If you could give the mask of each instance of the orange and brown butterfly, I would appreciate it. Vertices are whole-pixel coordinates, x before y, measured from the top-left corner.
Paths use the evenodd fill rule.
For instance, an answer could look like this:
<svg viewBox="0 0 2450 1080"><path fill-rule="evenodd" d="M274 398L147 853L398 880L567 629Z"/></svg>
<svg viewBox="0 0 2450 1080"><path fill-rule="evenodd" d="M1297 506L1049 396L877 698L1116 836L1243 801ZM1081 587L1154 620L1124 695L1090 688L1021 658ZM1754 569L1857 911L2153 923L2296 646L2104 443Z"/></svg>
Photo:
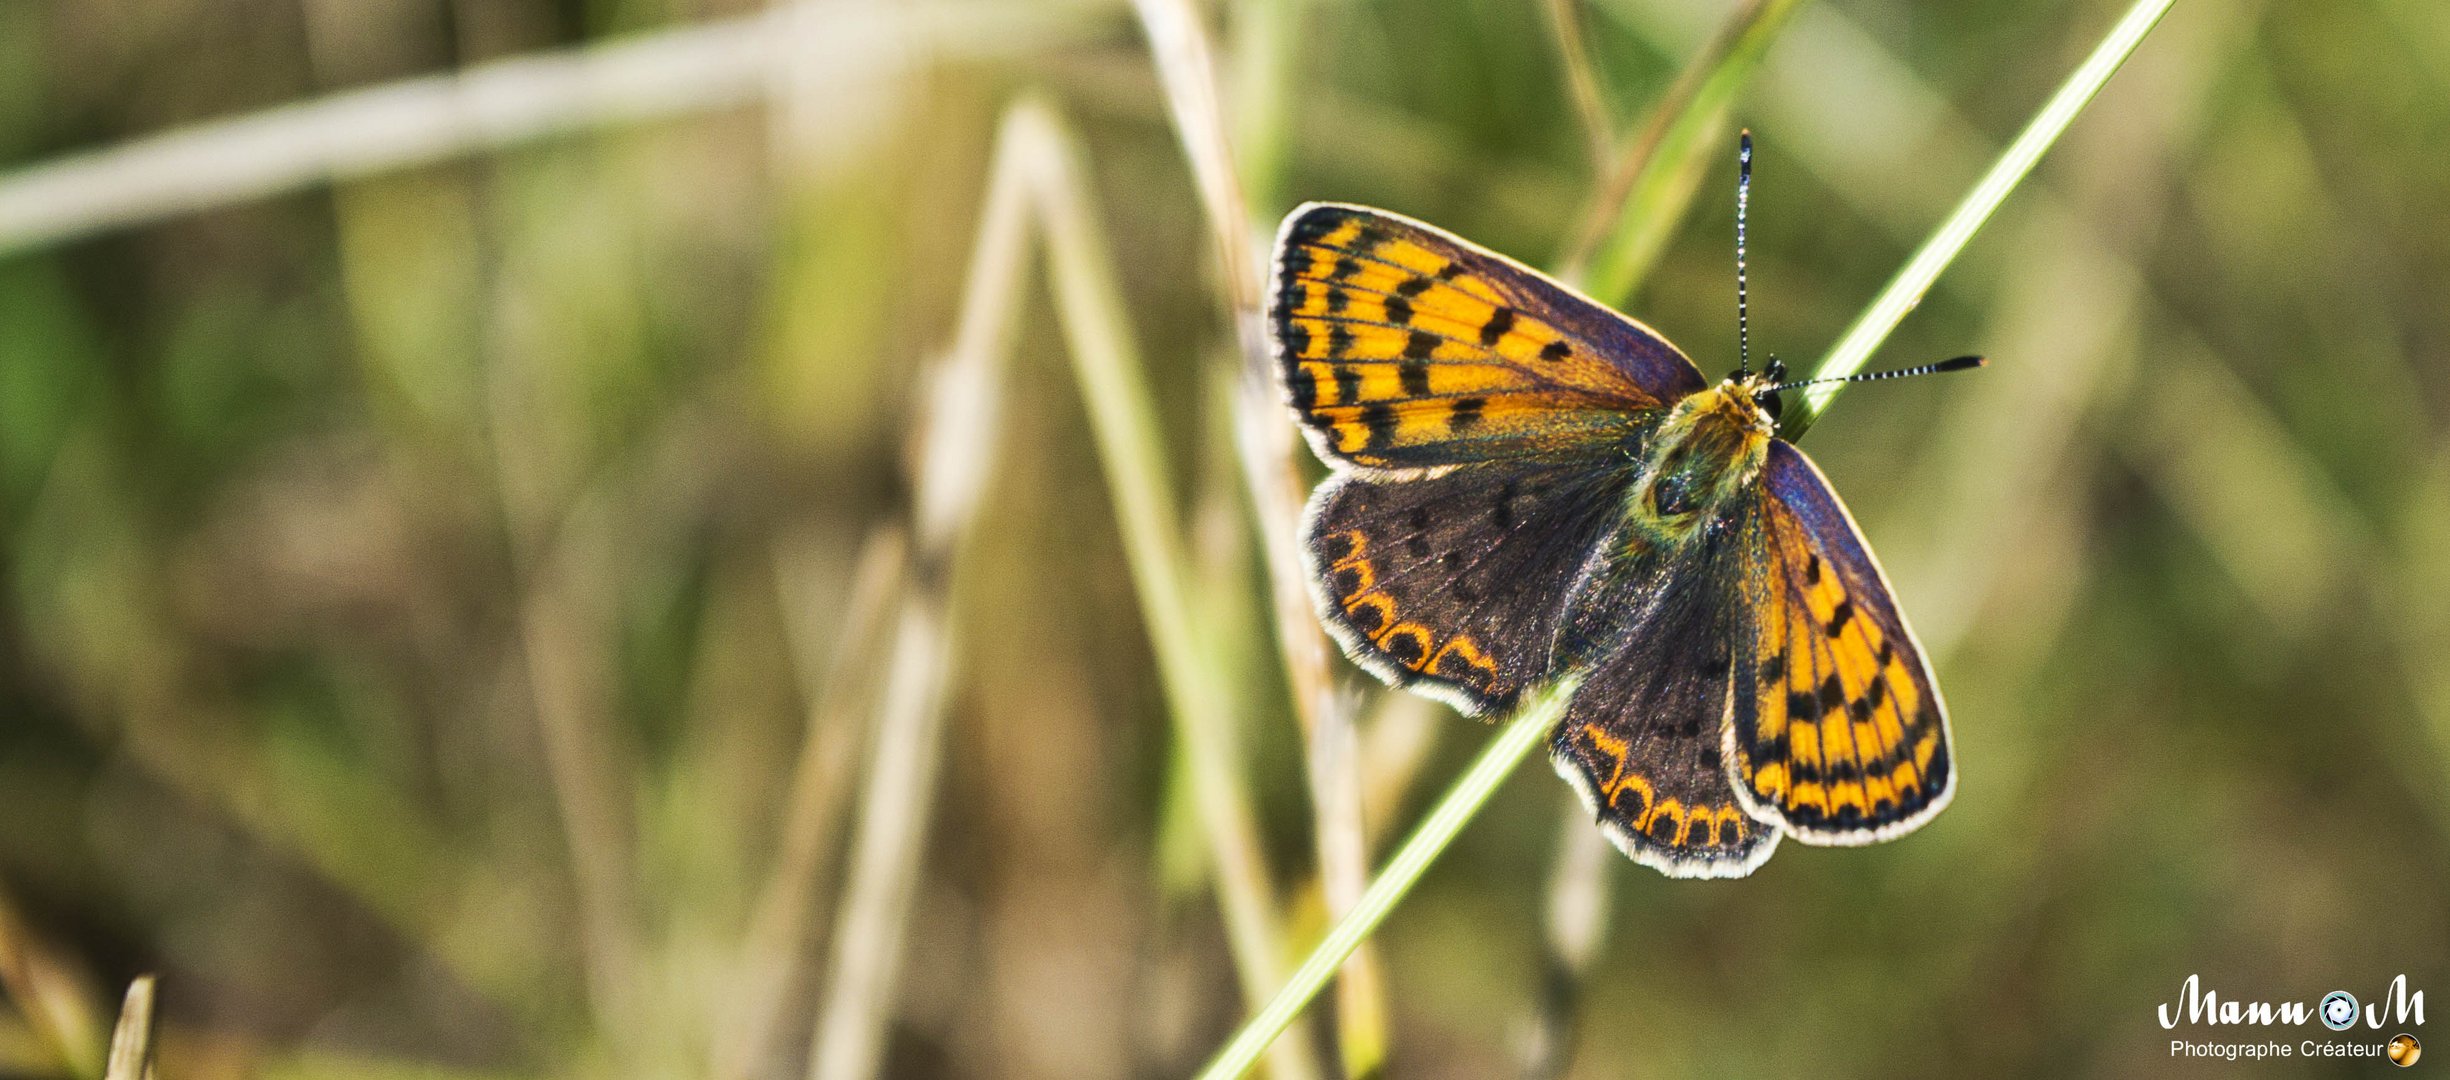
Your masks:
<svg viewBox="0 0 2450 1080"><path fill-rule="evenodd" d="M1415 220L1361 206L1309 203L1287 217L1277 242L1269 316L1288 404L1318 455L1335 469L1309 501L1302 540L1321 619L1351 658L1379 678L1479 715L1505 712L1530 690L1571 671L1584 677L1550 743L1553 760L1609 837L1633 859L1676 877L1741 877L1765 862L1784 833L1810 844L1865 844L1911 832L1947 805L1956 784L1946 711L1926 660L1862 534L1815 465L1776 431L1782 371L1739 369L1714 385L1662 335L1525 266ZM1919 371L1979 365L1970 356Z"/></svg>

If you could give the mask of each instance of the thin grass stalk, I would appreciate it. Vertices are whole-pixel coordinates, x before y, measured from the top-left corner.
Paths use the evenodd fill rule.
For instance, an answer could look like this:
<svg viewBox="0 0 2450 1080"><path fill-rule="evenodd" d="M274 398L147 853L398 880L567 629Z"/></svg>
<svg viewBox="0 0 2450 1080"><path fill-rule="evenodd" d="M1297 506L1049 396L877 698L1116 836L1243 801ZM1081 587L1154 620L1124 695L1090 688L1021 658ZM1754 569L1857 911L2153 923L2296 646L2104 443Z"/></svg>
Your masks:
<svg viewBox="0 0 2450 1080"><path fill-rule="evenodd" d="M1050 108L1034 100L1015 107L1016 118L1044 148L1037 194L1057 310L1107 480L1140 606L1189 768L1192 794L1216 864L1219 899L1245 999L1257 1002L1281 979L1281 931L1273 886L1244 782L1218 645L1203 640L1180 525L1180 502L1165 471L1166 455L1105 235L1076 165L1075 142ZM1290 1045L1270 1059L1279 1077L1317 1076L1301 1047Z"/></svg>
<svg viewBox="0 0 2450 1080"><path fill-rule="evenodd" d="M514 569L521 595L517 606L519 645L548 779L568 849L586 980L599 1034L617 1045L639 1034L633 1010L640 983L634 823L624 796L632 763L613 723L603 646L611 616L605 609L611 560L605 546L615 527L605 493L579 497L549 534L545 522L552 509L515 480L518 428L527 413L507 401L505 364L496 363L489 379L488 402L501 500L514 535Z"/></svg>
<svg viewBox="0 0 2450 1080"><path fill-rule="evenodd" d="M859 1080L874 1075L881 1059L938 771L950 659L956 654L950 618L952 576L993 470L993 451L1030 246L1033 186L1045 170L1046 137L1018 107L1002 123L954 342L927 380L915 456L911 563L875 720L867 786L810 1055L811 1080Z"/></svg>
<svg viewBox="0 0 2450 1080"><path fill-rule="evenodd" d="M1453 713L1446 706L1420 695L1392 692L1378 695L1379 706L1371 711L1368 722L1357 726L1361 734L1358 755L1363 778L1362 793L1367 844L1374 850L1381 844L1437 743L1448 728Z"/></svg>
<svg viewBox="0 0 2450 1080"><path fill-rule="evenodd" d="M915 3L885 7L877 19L841 27L817 39L818 52L795 48L807 40L791 32L792 5L754 16L663 31L586 47L501 60L449 74L411 78L142 137L115 147L76 153L0 176L0 254L310 187L479 154L568 132L748 106L786 84L776 74L804 65L841 75L865 69L884 41L939 57L999 57L1069 41L1095 30L1097 3L1067 1L1035 4Z"/></svg>
<svg viewBox="0 0 2450 1080"><path fill-rule="evenodd" d="M103 1064L94 1054L100 1038L101 1021L93 1002L100 990L73 957L37 935L21 916L11 896L0 891L0 997L13 1003L28 1027L61 1067L76 1077L96 1076Z"/></svg>
<svg viewBox="0 0 2450 1080"><path fill-rule="evenodd" d="M1692 60L1653 109L1642 130L1624 147L1614 168L1607 171L1558 267L1562 277L1582 284L1602 301L1624 304L1669 244L1710 165L1721 162L1733 99L1757 69L1768 46L1801 5L1802 0L1748 0Z"/></svg>
<svg viewBox="0 0 2450 1080"><path fill-rule="evenodd" d="M1186 0L1133 0L1177 131L1214 234L1223 283L1236 313L1258 309L1258 279L1252 246L1248 205L1227 132L1212 47L1197 10Z"/></svg>
<svg viewBox="0 0 2450 1080"><path fill-rule="evenodd" d="M868 767L869 780L823 997L824 1004L812 1043L809 1074L812 1080L860 1080L875 1075L884 1050L884 1034L899 980L899 968L939 764L949 662L955 651L944 583L940 577L931 588L914 589L897 617ZM950 563L938 561L936 570L950 572Z"/></svg>
<svg viewBox="0 0 2450 1080"><path fill-rule="evenodd" d="M1813 378L1840 378L1859 372L1872 354L1986 222L2174 4L2175 0L2137 0L2073 74L2061 85L1995 163L1892 280L1861 313L1812 373ZM1781 434L1791 441L1802 436L1847 384L1840 382L1809 387L1782 426Z"/></svg>
<svg viewBox="0 0 2450 1080"><path fill-rule="evenodd" d="M1579 0L1543 0L1544 14L1560 60L1568 96L1581 127L1595 177L1605 177L1616 152L1615 125L1601 88L1601 80L1586 44Z"/></svg>
<svg viewBox="0 0 2450 1080"><path fill-rule="evenodd" d="M1279 645L1283 653L1296 716L1304 735L1321 890L1331 919L1356 903L1367 878L1368 852L1352 718L1334 692L1330 645L1316 620L1299 560L1297 528L1305 495L1295 436L1276 394L1248 201L1214 80L1213 48L1188 0L1135 0L1175 126L1200 191L1243 361L1236 404L1238 449L1259 522ZM1340 985L1337 1042L1347 1075L1373 1074L1384 1059L1386 1032L1384 992L1374 950L1354 956ZM1262 0L1253 12L1256 33L1244 41L1244 77L1289 77L1299 0ZM1257 174L1271 189L1281 166L1285 133L1282 87L1260 88L1244 84L1243 95L1277 111L1245 118L1243 152L1255 155Z"/></svg>
<svg viewBox="0 0 2450 1080"><path fill-rule="evenodd" d="M1243 1075L1266 1045L1309 1003L1341 957L1375 929L1462 825L1484 805L1491 791L1542 740L1569 699L1579 676L1571 676L1520 710L1499 737L1487 747L1365 893L1363 904L1332 928L1282 991L1232 1037L1202 1073L1203 1080L1222 1080ZM1942 237L1962 218L1971 222L1929 267L1914 295L1919 295L1989 217L1990 213L2096 93L2174 0L2141 0L2050 100L2043 111L1942 229ZM1866 357L1898 320L1883 321L1859 349ZM1988 194L1993 178L2005 175L2004 187ZM1926 262L1920 251L1907 270ZM2031 146L2027 139L2038 130L2045 134ZM1981 202L1978 214L1966 214L1966 207Z"/></svg>
<svg viewBox="0 0 2450 1080"><path fill-rule="evenodd" d="M1617 860L1612 846L1576 802L1565 807L1559 827L1559 844L1550 882L1545 921L1543 969L1532 1037L1526 1051L1525 1080L1544 1080L1565 1075L1571 1064L1586 974L1605 941L1613 891L1610 875Z"/></svg>
<svg viewBox="0 0 2450 1080"><path fill-rule="evenodd" d="M1580 682L1570 677L1546 689L1521 707L1392 857L1352 911L1339 920L1281 990L1224 1045L1200 1075L1203 1080L1227 1080L1244 1075L1270 1043L1294 1020L1351 951L1378 927L1429 866L1494 793L1503 780L1547 739Z"/></svg>
<svg viewBox="0 0 2450 1080"><path fill-rule="evenodd" d="M125 994L122 1008L114 1029L102 1075L104 1080L151 1080L155 1073L155 1006L157 979L148 973L133 980Z"/></svg>
<svg viewBox="0 0 2450 1080"><path fill-rule="evenodd" d="M818 656L814 642L793 649L808 704L801 749L787 783L778 854L757 897L741 947L736 988L727 1006L713 1054L713 1074L737 1079L760 1074L778 1048L785 1011L806 964L814 926L822 919L825 869L844 830L838 826L852 788L853 765L865 743L859 720L870 704L873 669L880 665L875 644L885 640L907 576L907 541L901 528L889 526L875 530L863 547L829 663ZM776 552L776 587L786 612L805 606L796 586L806 575L799 569L813 553ZM803 620L789 619L787 633Z"/></svg>
<svg viewBox="0 0 2450 1080"><path fill-rule="evenodd" d="M1279 204L1288 162L1290 106L1298 76L1295 65L1307 0L1253 0L1233 6L1232 102L1233 143L1243 193L1249 204L1265 207Z"/></svg>

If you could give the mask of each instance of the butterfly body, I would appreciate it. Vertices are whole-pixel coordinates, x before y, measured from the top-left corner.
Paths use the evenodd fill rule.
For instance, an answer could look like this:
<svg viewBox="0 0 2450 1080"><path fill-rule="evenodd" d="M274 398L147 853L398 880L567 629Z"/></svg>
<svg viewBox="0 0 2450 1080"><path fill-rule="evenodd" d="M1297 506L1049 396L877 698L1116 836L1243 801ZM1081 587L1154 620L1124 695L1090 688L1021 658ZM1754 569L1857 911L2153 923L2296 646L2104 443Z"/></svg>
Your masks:
<svg viewBox="0 0 2450 1080"><path fill-rule="evenodd" d="M1754 400L1770 384L1765 376L1731 377L1716 387L1694 393L1672 404L1649 441L1627 507L1627 519L1647 542L1670 546L1686 544L1702 526L1715 520L1758 479L1775 428L1768 411Z"/></svg>
<svg viewBox="0 0 2450 1080"><path fill-rule="evenodd" d="M1512 261L1419 222L1364 207L1311 203L1290 215L1279 238L1270 314L1287 401L1316 451L1337 470L1312 496L1302 534L1321 621L1354 661L1390 684L1434 696L1476 716L1501 712L1568 671L1583 677L1550 744L1552 759L1610 837L1634 859L1677 877L1741 877L1765 861L1783 834L1819 844L1867 843L1914 829L1945 805L1955 786L1944 711L1930 674L1867 544L1810 460L1775 435L1777 372L1739 372L1714 385L1658 333Z"/></svg>

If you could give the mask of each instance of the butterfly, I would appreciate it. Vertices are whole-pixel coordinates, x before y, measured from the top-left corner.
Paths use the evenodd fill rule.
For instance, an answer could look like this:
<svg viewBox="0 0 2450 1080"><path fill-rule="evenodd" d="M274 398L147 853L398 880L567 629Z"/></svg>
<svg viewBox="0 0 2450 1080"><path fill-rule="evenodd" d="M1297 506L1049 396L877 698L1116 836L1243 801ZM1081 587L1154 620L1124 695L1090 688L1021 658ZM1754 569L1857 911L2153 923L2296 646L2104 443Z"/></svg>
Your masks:
<svg viewBox="0 0 2450 1080"><path fill-rule="evenodd" d="M1281 386L1299 427L1333 472L1310 497L1301 534L1308 577L1322 622L1352 660L1390 685L1429 695L1472 715L1504 714L1530 692L1571 671L1583 677L1549 743L1554 764L1620 850L1672 877L1742 877L1766 862L1784 833L1810 844L1859 845L1910 833L1946 807L1957 783L1946 711L1927 661L1859 528L1814 463L1777 433L1783 369L1739 370L1714 385L1661 334L1524 265L1416 220L1352 204L1308 203L1287 216L1275 244L1269 317ZM1982 363L1969 357L1917 370L1953 370Z"/></svg>

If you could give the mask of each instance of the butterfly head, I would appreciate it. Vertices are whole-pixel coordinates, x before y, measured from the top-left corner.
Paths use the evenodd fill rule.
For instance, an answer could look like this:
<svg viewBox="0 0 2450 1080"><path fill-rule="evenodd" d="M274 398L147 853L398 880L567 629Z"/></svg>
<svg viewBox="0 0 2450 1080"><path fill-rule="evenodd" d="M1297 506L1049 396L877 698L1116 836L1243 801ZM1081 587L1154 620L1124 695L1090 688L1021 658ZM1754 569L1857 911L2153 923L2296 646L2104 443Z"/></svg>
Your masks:
<svg viewBox="0 0 2450 1080"><path fill-rule="evenodd" d="M1743 396L1753 404L1773 428L1782 417L1783 401L1780 396L1787 371L1782 361L1772 354L1764 370L1753 372L1745 367L1739 367L1722 385L1729 393Z"/></svg>

